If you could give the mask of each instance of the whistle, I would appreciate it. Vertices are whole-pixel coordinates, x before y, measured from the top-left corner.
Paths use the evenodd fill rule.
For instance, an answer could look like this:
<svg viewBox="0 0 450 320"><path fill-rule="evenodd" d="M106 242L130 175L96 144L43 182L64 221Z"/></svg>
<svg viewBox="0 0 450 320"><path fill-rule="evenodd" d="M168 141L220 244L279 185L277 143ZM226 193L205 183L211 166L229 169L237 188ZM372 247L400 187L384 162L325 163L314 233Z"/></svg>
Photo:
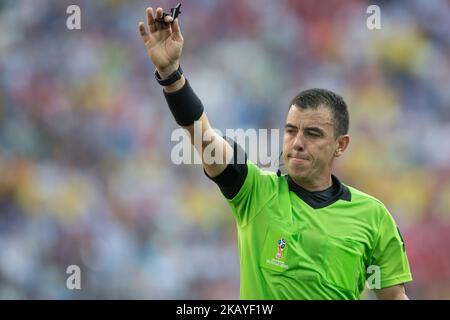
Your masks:
<svg viewBox="0 0 450 320"><path fill-rule="evenodd" d="M176 7L172 8L171 7L170 14L164 12L162 18L159 18L155 20L160 23L165 23L164 19L165 19L166 16L171 16L173 19L171 23L176 19L181 12L180 10L181 6L181 3L178 3Z"/></svg>

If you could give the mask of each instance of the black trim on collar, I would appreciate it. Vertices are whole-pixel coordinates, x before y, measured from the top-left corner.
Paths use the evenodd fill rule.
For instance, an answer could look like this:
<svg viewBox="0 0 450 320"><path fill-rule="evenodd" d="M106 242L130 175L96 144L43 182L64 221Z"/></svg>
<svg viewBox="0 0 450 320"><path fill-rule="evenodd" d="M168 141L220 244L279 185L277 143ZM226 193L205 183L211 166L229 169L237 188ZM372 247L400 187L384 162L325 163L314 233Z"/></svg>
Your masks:
<svg viewBox="0 0 450 320"><path fill-rule="evenodd" d="M326 207L334 203L339 200L351 201L351 194L350 190L346 186L342 184L336 176L331 175L332 181L332 186L324 191L311 192L303 188L294 182L290 176L286 174L287 183L288 181L289 191L293 192L307 204L314 209L318 209Z"/></svg>

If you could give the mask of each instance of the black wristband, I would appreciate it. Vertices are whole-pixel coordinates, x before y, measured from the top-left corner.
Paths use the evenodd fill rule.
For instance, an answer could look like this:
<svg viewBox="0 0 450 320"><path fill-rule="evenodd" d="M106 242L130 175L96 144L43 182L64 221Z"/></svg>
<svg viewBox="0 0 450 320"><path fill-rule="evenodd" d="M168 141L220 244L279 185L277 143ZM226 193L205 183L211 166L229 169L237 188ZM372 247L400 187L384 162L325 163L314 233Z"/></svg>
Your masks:
<svg viewBox="0 0 450 320"><path fill-rule="evenodd" d="M183 73L183 70L181 69L181 65L179 65L179 68L171 74L169 76L167 79L162 80L157 70L155 70L155 77L158 82L161 86L167 86L172 84L180 79Z"/></svg>
<svg viewBox="0 0 450 320"><path fill-rule="evenodd" d="M203 113L204 109L202 103L198 97L195 93L186 79L183 87L179 90L171 93L167 93L163 90L166 100L171 111L178 125L183 126L187 126L191 125L200 118Z"/></svg>

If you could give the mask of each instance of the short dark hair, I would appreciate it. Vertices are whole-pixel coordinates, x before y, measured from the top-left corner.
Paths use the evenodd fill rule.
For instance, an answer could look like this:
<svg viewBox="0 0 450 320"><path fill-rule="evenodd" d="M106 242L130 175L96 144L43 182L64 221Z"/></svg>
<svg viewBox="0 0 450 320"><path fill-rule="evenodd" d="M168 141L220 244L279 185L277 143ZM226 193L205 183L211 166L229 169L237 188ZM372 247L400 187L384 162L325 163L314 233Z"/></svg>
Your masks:
<svg viewBox="0 0 450 320"><path fill-rule="evenodd" d="M335 129L335 136L337 137L348 133L349 125L349 116L347 106L343 98L339 95L329 90L317 88L313 88L301 92L292 99L289 108L294 105L302 109L313 108L318 108L321 104L329 108L334 121Z"/></svg>

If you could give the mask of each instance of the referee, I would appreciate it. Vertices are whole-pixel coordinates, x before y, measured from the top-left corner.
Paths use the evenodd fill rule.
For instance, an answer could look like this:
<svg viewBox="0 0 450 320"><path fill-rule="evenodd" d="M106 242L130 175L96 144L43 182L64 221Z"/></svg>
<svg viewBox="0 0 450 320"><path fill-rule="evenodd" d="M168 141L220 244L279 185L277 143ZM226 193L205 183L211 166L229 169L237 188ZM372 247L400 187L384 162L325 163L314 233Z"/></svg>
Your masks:
<svg viewBox="0 0 450 320"><path fill-rule="evenodd" d="M332 173L333 160L342 155L349 143L348 127L349 119L346 104L339 95L325 89L314 89L303 91L292 100L287 116L284 133L283 154L287 175L275 174L262 171L242 154L236 144L232 145L212 130L202 104L183 75L179 63L184 42L178 20L164 14L161 7L154 13L152 8L147 8L147 27L140 21L139 30L149 57L156 67L155 76L161 85L169 107L177 123L189 132L193 143L195 121L201 121L201 136L208 131L214 138L195 147L201 155L206 146L223 152L222 163L211 163L203 159L203 165L206 175L217 184L229 203L237 225L241 280L240 299L359 299L368 278L374 278L375 293L379 299L407 299L403 283L412 281L411 274L403 240L394 220L384 205L377 199L342 183ZM246 161L235 161L243 156Z"/></svg>

